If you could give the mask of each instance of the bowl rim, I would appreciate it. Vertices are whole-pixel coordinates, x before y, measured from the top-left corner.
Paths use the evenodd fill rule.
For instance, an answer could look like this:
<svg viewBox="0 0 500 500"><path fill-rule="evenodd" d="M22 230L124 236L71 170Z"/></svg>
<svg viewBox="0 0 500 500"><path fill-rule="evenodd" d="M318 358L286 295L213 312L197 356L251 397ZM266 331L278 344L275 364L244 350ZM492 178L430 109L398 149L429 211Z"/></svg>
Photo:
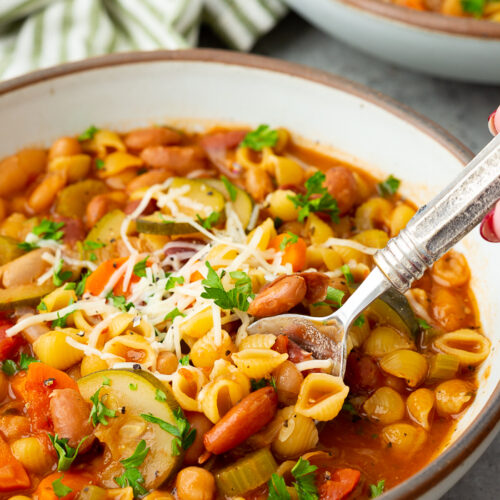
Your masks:
<svg viewBox="0 0 500 500"><path fill-rule="evenodd" d="M187 49L172 51L165 50L144 52L133 52L105 55L37 71L0 83L0 97L20 89L77 73L124 65L164 62L210 63L236 66L253 70L260 70L277 73L315 83L347 93L379 106L397 117L410 123L444 147L465 165L473 157L473 153L455 137L431 120L379 92L330 73L297 64L266 57L211 49ZM426 493L459 467L493 431L500 420L500 380L480 413L469 425L461 438L434 459L431 466L427 466L382 496L387 500L413 500Z"/></svg>
<svg viewBox="0 0 500 500"><path fill-rule="evenodd" d="M442 34L457 35L472 39L474 38L486 41L500 41L500 23L466 17L450 16L430 11L421 11L394 4L387 0L331 0L339 3L362 10L378 17L382 17L408 25L414 28L419 28Z"/></svg>

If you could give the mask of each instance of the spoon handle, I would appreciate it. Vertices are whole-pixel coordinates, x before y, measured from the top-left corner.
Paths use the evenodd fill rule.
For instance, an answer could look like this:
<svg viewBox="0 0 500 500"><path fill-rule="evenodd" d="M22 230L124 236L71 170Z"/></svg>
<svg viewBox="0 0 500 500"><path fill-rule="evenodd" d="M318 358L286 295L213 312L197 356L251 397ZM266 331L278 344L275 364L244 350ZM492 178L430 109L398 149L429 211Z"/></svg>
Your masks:
<svg viewBox="0 0 500 500"><path fill-rule="evenodd" d="M385 248L378 251L374 257L377 266L396 289L402 293L406 291L414 280L420 278L426 269L476 226L500 198L500 135L492 140L466 167L457 178L426 205L422 206L398 236L390 240Z"/></svg>

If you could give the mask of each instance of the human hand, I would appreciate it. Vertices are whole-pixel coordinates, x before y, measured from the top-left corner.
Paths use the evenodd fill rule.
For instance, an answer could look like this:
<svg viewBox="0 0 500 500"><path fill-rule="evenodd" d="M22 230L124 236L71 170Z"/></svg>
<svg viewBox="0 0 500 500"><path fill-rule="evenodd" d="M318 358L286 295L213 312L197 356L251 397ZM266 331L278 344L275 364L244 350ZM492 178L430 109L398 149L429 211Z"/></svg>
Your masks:
<svg viewBox="0 0 500 500"><path fill-rule="evenodd" d="M489 212L482 222L480 228L480 235L486 240L490 242L500 242L500 199L495 205L492 211ZM488 125L490 131L494 136L500 133L500 107L490 115Z"/></svg>

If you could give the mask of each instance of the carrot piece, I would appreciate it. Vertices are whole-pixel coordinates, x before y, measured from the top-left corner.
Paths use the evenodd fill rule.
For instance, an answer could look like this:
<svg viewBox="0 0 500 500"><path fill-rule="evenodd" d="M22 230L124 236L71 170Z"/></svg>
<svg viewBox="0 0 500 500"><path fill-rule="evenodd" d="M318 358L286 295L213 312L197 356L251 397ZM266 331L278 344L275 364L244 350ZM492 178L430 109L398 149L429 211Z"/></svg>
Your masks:
<svg viewBox="0 0 500 500"><path fill-rule="evenodd" d="M73 500L84 487L92 483L93 478L90 474L83 472L55 472L44 478L39 484L33 495L39 500ZM62 497L58 498L55 493L53 487L53 482L59 479L61 479L61 483L71 489L73 491Z"/></svg>
<svg viewBox="0 0 500 500"><path fill-rule="evenodd" d="M58 389L70 388L79 391L78 386L74 380L65 373L50 366L42 363L33 363L29 365L25 385L25 389L26 399L28 403L28 411L31 421L33 430L51 430L52 426L50 419L50 396L53 390Z"/></svg>
<svg viewBox="0 0 500 500"><path fill-rule="evenodd" d="M17 399L19 399L25 402L27 401L27 394L26 387L27 373L23 370L14 375L10 380L11 388L15 395Z"/></svg>
<svg viewBox="0 0 500 500"><path fill-rule="evenodd" d="M20 490L29 488L31 483L28 475L21 463L13 456L10 447L4 439L0 437L0 492L5 492L15 490Z"/></svg>
<svg viewBox="0 0 500 500"><path fill-rule="evenodd" d="M190 282L193 282L205 279L203 275L198 271L193 271L195 272L191 274L190 278Z"/></svg>
<svg viewBox="0 0 500 500"><path fill-rule="evenodd" d="M354 489L358 483L360 478L360 471L353 469L346 468L337 470L331 475L331 479L327 480L320 485L318 491L320 500L341 500L347 497Z"/></svg>
<svg viewBox="0 0 500 500"><path fill-rule="evenodd" d="M289 241L292 237L285 233L283 233L273 238L270 242L268 248L273 248L276 252L283 251L282 264L290 263L294 272L302 271L306 264L306 258L307 246L305 240L299 237L298 237L296 242ZM285 248L282 248L283 244Z"/></svg>

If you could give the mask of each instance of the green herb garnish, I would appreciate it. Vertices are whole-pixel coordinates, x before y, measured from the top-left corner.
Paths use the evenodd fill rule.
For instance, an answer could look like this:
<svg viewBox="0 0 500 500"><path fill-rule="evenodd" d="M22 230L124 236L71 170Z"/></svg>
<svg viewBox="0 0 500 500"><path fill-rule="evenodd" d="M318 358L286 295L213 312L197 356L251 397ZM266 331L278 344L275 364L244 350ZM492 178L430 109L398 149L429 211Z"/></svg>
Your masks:
<svg viewBox="0 0 500 500"><path fill-rule="evenodd" d="M115 482L122 488L129 486L133 488L134 497L142 496L148 493L148 490L143 486L144 478L138 468L144 461L150 449L146 446L146 442L143 438L138 444L133 454L128 458L120 461L124 468L124 473L120 476L114 478Z"/></svg>
<svg viewBox="0 0 500 500"><path fill-rule="evenodd" d="M100 423L103 425L109 425L107 418L116 418L116 411L109 408L102 402L102 398L100 398L100 392L102 388L101 386L94 394L90 399L92 406L89 419L95 427Z"/></svg>
<svg viewBox="0 0 500 500"><path fill-rule="evenodd" d="M375 485L370 485L370 490L371 498L374 498L380 496L384 492L385 484L385 480L381 480Z"/></svg>
<svg viewBox="0 0 500 500"><path fill-rule="evenodd" d="M246 134L243 140L240 144L241 147L247 147L255 151L261 151L265 147L271 147L275 146L278 140L278 131L271 129L268 125L262 124L256 129Z"/></svg>
<svg viewBox="0 0 500 500"><path fill-rule="evenodd" d="M397 191L400 185L400 180L391 175L384 181L378 184L379 193L383 196L389 196L394 195Z"/></svg>
<svg viewBox="0 0 500 500"><path fill-rule="evenodd" d="M224 184L229 195L231 201L235 201L237 197L237 189L235 185L231 182L229 180L225 175L221 176L221 180Z"/></svg>
<svg viewBox="0 0 500 500"><path fill-rule="evenodd" d="M64 474L59 477L59 478L52 482L52 487L55 495L59 498L65 497L67 495L73 491L70 487L67 486L62 483L62 479L64 478Z"/></svg>
<svg viewBox="0 0 500 500"><path fill-rule="evenodd" d="M89 436L85 436L85 437L81 439L76 448L72 448L68 443L68 438L59 438L57 434L53 435L49 433L48 435L56 451L58 459L57 471L65 471L69 469L76 458L80 448L83 443Z"/></svg>
<svg viewBox="0 0 500 500"><path fill-rule="evenodd" d="M285 251L285 250L288 245L292 245L298 242L298 235L295 234L289 231L286 232L287 236L285 236L281 242L279 247L280 251Z"/></svg>
<svg viewBox="0 0 500 500"><path fill-rule="evenodd" d="M212 212L207 218L203 218L198 214L196 214L196 218L198 223L204 228L208 230L212 229L213 226L216 225L219 220L220 216L220 212Z"/></svg>
<svg viewBox="0 0 500 500"><path fill-rule="evenodd" d="M133 275L134 274L140 278L146 277L146 272L148 257L147 257L142 260L138 262L134 265L133 271Z"/></svg>
<svg viewBox="0 0 500 500"><path fill-rule="evenodd" d="M100 130L93 125L91 125L91 126L78 136L78 141L80 141L80 142L89 140L93 139L94 135Z"/></svg>

